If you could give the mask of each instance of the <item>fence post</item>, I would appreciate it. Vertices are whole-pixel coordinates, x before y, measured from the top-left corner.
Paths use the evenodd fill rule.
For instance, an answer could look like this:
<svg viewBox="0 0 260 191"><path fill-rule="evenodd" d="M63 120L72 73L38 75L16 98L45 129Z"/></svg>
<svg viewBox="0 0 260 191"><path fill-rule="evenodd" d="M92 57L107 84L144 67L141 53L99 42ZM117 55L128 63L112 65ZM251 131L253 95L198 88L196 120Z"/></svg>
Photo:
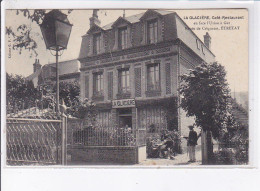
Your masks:
<svg viewBox="0 0 260 191"><path fill-rule="evenodd" d="M61 115L62 125L62 147L61 151L62 157L61 156L62 160L62 165L67 165L67 116L64 114Z"/></svg>

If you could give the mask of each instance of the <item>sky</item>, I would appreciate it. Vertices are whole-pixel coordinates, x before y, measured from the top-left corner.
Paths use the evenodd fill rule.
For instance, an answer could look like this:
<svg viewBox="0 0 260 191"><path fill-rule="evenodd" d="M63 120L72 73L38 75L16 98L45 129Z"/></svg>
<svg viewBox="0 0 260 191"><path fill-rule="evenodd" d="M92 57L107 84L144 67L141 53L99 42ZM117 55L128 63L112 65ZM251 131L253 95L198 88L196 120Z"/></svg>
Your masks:
<svg viewBox="0 0 260 191"><path fill-rule="evenodd" d="M248 91L248 12L244 9L217 9L205 10L168 10L171 11L175 11L191 28L195 28L194 32L203 42L203 36L207 32L209 32L211 39L211 50L215 55L218 62L225 66L227 73L227 79L232 91ZM72 30L67 48L60 57L59 60L61 61L73 59L77 59L79 54L81 43L81 37L89 30L89 19L92 14L92 10L73 10L68 16L69 21L73 24ZM21 15L16 15L16 10L6 10L6 26L10 26L15 30L21 23L29 25L32 29L33 34L38 45L37 52L39 53L37 57L42 65L55 62L55 58L45 46L39 26L35 22L31 23L28 19ZM31 57L29 51L24 51L20 55L18 51L12 50L9 51L8 45L12 45L12 39L6 36L6 71L9 73L17 74L25 76L32 75L35 56ZM116 20L119 16L123 16L123 10L99 10L98 15L102 26L103 26ZM147 10L129 10L125 10L126 17L146 11ZM219 26L227 26L226 30L207 30L211 27L217 27ZM228 17L231 16L239 16L244 19L225 19L222 17ZM209 16L210 20L204 19L197 19L197 16ZM206 21L216 22L214 23L207 23ZM200 26L200 30L196 29Z"/></svg>

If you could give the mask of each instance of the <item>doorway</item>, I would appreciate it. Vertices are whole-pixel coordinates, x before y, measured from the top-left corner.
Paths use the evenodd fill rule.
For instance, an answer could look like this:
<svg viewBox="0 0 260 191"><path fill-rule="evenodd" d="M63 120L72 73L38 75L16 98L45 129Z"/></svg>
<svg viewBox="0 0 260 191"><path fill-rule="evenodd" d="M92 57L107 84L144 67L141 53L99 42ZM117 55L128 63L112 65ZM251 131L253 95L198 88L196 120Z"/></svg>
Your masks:
<svg viewBox="0 0 260 191"><path fill-rule="evenodd" d="M132 112L130 107L130 109L129 108L125 109L118 109L119 126L119 127L123 128L124 127L128 128L132 128Z"/></svg>

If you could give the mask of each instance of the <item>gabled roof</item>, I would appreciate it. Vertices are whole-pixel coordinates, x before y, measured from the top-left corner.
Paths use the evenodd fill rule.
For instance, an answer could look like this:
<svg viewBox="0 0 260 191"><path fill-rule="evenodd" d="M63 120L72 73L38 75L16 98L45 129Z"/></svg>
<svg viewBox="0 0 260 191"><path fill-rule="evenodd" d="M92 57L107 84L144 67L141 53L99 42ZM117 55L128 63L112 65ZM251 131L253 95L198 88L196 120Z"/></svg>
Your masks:
<svg viewBox="0 0 260 191"><path fill-rule="evenodd" d="M80 65L78 60L76 59L71 59L73 60L69 60L61 61L59 63L59 75L61 75L73 73L79 72ZM51 67L56 68L56 63L50 63L45 65L44 64L43 68L47 67Z"/></svg>
<svg viewBox="0 0 260 191"><path fill-rule="evenodd" d="M131 24L135 23L140 22L141 17L143 17L147 12L151 12L152 11L159 14L160 15L165 15L170 14L175 12L163 10L148 10L145 12L130 16L124 18L120 16L117 20L102 27L98 26L99 25L94 25L88 30L87 34L89 33L97 27L102 30L108 30L112 29L114 25L118 22L123 19L124 20L130 24ZM85 36L84 34L83 36Z"/></svg>
<svg viewBox="0 0 260 191"><path fill-rule="evenodd" d="M163 15L159 12L155 10L150 10L146 11L140 19L141 20L145 19L148 15L149 17L149 14L153 14L156 15L161 16Z"/></svg>
<svg viewBox="0 0 260 191"><path fill-rule="evenodd" d="M128 24L131 24L128 20L120 16L113 24L111 27L114 27L121 22L124 22Z"/></svg>
<svg viewBox="0 0 260 191"><path fill-rule="evenodd" d="M31 81L36 78L38 78L38 77L40 74L42 70L43 69L40 69L38 70L25 78L26 80Z"/></svg>
<svg viewBox="0 0 260 191"><path fill-rule="evenodd" d="M130 23L133 24L131 23L135 23L140 22L140 18L145 14L148 12L153 11L161 15L165 15L170 14L175 12L163 10L147 10L146 12L138 14L123 18L124 19ZM112 29L112 28L115 22L116 23L120 17L116 20L116 21L106 25L101 28L104 30L108 30Z"/></svg>
<svg viewBox="0 0 260 191"><path fill-rule="evenodd" d="M103 30L103 28L95 24L93 24L93 25L87 32L87 34L91 33L92 31L99 30Z"/></svg>
<svg viewBox="0 0 260 191"><path fill-rule="evenodd" d="M141 14L134 15L127 17L123 18L130 23L134 23L139 22L141 17L144 13L139 13ZM106 30L112 29L112 25L116 22L112 22L112 23L106 25L102 27L105 31Z"/></svg>

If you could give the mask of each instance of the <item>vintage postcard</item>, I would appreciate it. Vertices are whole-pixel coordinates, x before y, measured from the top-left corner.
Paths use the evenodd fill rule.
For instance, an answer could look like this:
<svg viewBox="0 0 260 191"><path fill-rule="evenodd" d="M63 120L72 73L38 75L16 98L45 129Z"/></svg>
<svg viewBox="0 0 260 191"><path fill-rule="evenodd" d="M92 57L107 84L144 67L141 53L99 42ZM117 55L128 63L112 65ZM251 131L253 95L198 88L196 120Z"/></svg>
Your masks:
<svg viewBox="0 0 260 191"><path fill-rule="evenodd" d="M248 9L242 9L92 9L6 9L5 14L5 62L6 74L6 124L4 132L5 140L5 166L55 166L126 165L131 167L178 166L194 167L204 165L249 165L249 127L248 118L249 114L248 103Z"/></svg>

